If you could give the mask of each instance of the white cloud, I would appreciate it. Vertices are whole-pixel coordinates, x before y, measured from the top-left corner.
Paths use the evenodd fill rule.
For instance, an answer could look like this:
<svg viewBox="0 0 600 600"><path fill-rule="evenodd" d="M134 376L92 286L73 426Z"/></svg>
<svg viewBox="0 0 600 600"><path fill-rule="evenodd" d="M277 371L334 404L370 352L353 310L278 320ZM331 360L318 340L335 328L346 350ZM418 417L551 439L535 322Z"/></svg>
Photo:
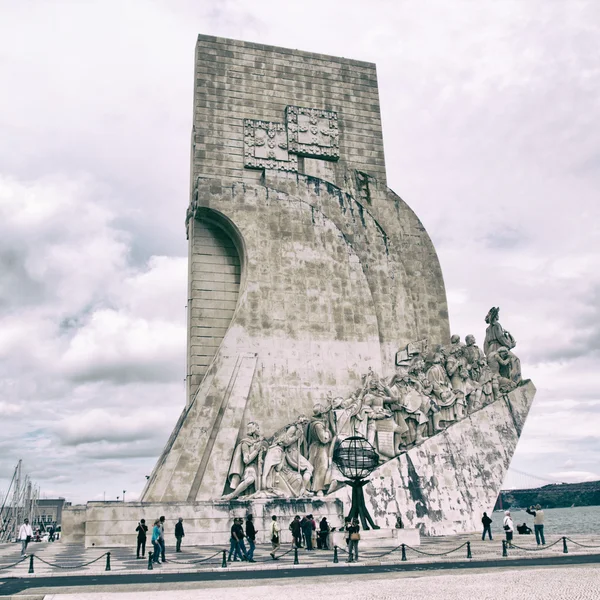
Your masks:
<svg viewBox="0 0 600 600"><path fill-rule="evenodd" d="M113 499L125 489L140 489L184 402L185 349L186 245L183 221L188 200L193 50L197 32L377 61L389 183L418 213L438 248L449 298L452 333L474 333L482 343L485 315L492 304L501 307L501 323L516 336L524 373L533 379L539 391L515 457L515 468L549 478L568 455L577 465L562 467L570 472L594 473L600 456L598 394L600 264L600 136L597 100L600 89L598 30L599 6L595 3L506 3L373 1L366 21L363 1L287 3L284 11L274 0L227 0L220 3L95 1L80 3L58 1L7 4L0 25L0 79L10 92L0 97L0 411L12 424L1 444L0 474L7 477L20 455L48 488L79 501L106 493ZM159 410L156 440L127 422ZM99 410L117 439L110 439L104 423L95 432L89 417ZM314 18L333 27L312 27Z"/></svg>

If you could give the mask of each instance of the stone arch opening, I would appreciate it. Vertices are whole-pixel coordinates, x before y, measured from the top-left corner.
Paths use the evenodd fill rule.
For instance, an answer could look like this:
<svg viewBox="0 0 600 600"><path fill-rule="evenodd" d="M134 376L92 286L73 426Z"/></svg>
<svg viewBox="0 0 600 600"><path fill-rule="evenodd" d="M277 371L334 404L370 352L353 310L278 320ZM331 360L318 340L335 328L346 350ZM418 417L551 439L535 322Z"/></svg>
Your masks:
<svg viewBox="0 0 600 600"><path fill-rule="evenodd" d="M191 402L202 380L214 358L232 320L238 301L244 273L244 246L242 236L237 228L229 219L219 212L205 208L198 208L190 227L188 318L188 404Z"/></svg>

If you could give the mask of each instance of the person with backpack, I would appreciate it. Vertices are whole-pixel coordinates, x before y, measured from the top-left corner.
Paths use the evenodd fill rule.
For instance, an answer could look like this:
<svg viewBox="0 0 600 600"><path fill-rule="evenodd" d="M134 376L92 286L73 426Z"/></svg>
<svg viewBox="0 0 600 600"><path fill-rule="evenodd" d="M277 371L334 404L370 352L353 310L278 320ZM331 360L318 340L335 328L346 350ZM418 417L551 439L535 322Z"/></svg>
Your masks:
<svg viewBox="0 0 600 600"><path fill-rule="evenodd" d="M148 527L145 523L145 519L141 519L136 529L137 535L137 546L136 557L137 559L144 558L147 536ZM140 554L140 549L141 551L141 557Z"/></svg>
<svg viewBox="0 0 600 600"><path fill-rule="evenodd" d="M302 548L302 530L300 518L297 514L291 523L290 522L289 528L292 534L293 538L293 545L297 548Z"/></svg>

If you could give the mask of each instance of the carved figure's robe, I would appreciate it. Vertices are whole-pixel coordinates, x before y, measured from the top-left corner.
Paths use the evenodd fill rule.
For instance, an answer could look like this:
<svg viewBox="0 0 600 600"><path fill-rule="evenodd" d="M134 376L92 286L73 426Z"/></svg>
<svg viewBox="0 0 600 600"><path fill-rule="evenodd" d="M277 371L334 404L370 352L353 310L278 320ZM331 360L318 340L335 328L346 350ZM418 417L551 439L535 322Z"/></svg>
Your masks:
<svg viewBox="0 0 600 600"><path fill-rule="evenodd" d="M501 347L505 347L510 350L515 347L516 343L513 337L509 332L505 331L499 323L497 322L489 325L486 329L486 335L484 343L484 352L487 357L493 352L496 351Z"/></svg>
<svg viewBox="0 0 600 600"><path fill-rule="evenodd" d="M308 430L308 436L309 452L308 459L314 468L311 489L316 492L323 491L328 484L327 477L330 464L330 453L329 449L332 439L332 435L328 427L327 421L323 419L313 419L310 424Z"/></svg>
<svg viewBox="0 0 600 600"><path fill-rule="evenodd" d="M248 463L250 464L245 464L244 455L248 455L253 452L256 446L260 444L262 440L259 438L244 437L235 448L228 475L228 482L232 489L235 489L243 479L248 479L252 477L256 483L258 477L257 468L258 456Z"/></svg>

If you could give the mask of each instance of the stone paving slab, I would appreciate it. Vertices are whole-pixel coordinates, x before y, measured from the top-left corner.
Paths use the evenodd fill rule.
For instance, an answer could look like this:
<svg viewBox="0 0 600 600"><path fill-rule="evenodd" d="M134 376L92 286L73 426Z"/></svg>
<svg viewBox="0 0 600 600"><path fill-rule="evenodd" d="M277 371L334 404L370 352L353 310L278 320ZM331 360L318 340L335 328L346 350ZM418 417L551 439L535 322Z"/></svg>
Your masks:
<svg viewBox="0 0 600 600"><path fill-rule="evenodd" d="M443 574L395 574L353 576L339 582L326 578L261 582L257 585L216 583L185 589L170 588L165 596L166 589L111 592L90 592L79 589L67 594L49 594L44 596L44 600L162 600L166 597L181 600L275 600L301 600L326 598L330 600L388 600L402 598L418 600L496 600L501 597L516 600L597 600L600 596L600 567L556 567L545 569L505 570L490 572Z"/></svg>

